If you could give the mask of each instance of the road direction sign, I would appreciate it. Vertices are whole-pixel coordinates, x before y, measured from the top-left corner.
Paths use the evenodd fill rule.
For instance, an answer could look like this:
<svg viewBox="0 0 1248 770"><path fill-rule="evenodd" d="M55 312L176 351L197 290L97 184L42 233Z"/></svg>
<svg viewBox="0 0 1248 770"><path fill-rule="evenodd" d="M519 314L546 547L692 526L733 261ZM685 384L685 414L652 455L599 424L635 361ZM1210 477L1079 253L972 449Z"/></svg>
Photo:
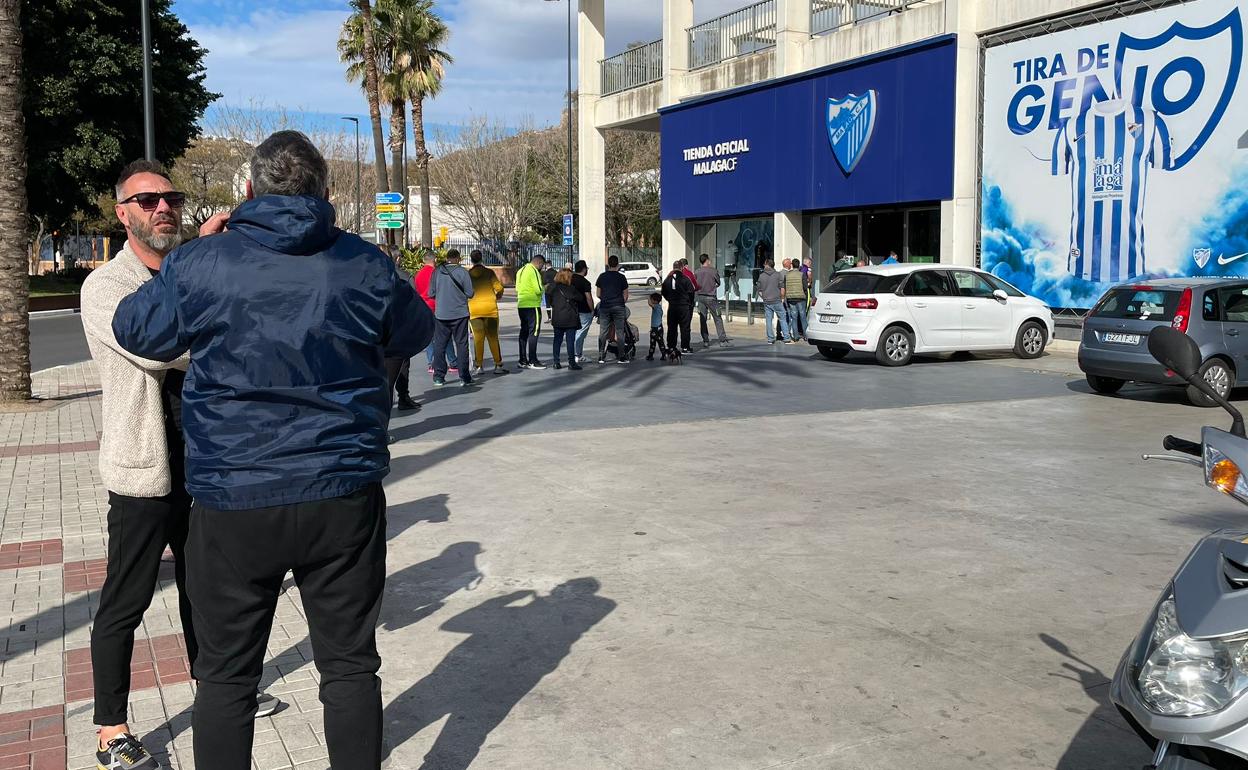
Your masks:
<svg viewBox="0 0 1248 770"><path fill-rule="evenodd" d="M397 221L402 222L405 216L401 213L379 212L376 216L377 221Z"/></svg>
<svg viewBox="0 0 1248 770"><path fill-rule="evenodd" d="M563 217L563 246L572 246L574 242L574 219L572 214L565 214Z"/></svg>
<svg viewBox="0 0 1248 770"><path fill-rule="evenodd" d="M390 220L392 221L380 221L376 222L376 227L380 229L398 229L404 227L404 222Z"/></svg>
<svg viewBox="0 0 1248 770"><path fill-rule="evenodd" d="M374 207L378 213L385 212L398 213L403 211L403 206L398 204L378 204Z"/></svg>
<svg viewBox="0 0 1248 770"><path fill-rule="evenodd" d="M378 204L401 204L404 200L404 196L398 192L386 192L384 193L377 193L375 197L375 202Z"/></svg>

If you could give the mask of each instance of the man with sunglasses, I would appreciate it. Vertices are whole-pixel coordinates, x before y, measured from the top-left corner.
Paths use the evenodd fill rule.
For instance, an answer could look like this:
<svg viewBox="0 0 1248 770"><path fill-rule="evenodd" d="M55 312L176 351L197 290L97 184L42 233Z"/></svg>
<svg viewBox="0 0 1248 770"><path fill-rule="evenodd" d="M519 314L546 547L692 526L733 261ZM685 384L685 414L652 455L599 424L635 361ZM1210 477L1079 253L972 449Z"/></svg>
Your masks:
<svg viewBox="0 0 1248 770"><path fill-rule="evenodd" d="M256 699L268 639L285 573L293 571L308 624L324 712L324 737L332 767L375 770L382 760L382 713L376 628L386 573L385 496L380 482L389 472L387 433L391 402L385 360L411 357L430 343L434 316L388 256L359 237L338 229L328 194L328 164L313 143L298 131L279 131L260 144L251 156L247 200L232 213L221 234L201 238L171 253L157 276L119 304L112 326L119 344L134 355L167 362L191 353L183 399L188 491L194 496L187 541L189 594L200 646L195 668L198 685L193 715L195 765L206 770L250 770Z"/></svg>
<svg viewBox="0 0 1248 770"><path fill-rule="evenodd" d="M165 169L155 162L135 161L122 170L116 188L116 215L127 232L127 241L116 257L91 273L82 286L82 312L85 335L101 376L103 427L99 459L102 480L109 491L107 572L92 630L91 645L95 695L94 722L99 726L98 765L107 768L157 768L156 762L129 729L127 707L135 632L153 597L163 552L167 545L174 553L180 615L189 661L194 661L198 650L185 583L186 570L184 554L191 499L185 489L181 397L187 358L164 362L134 356L118 344L111 327L118 302L158 274L165 256L182 242L182 208L185 196L174 190ZM277 700L263 695L267 714L276 708Z"/></svg>

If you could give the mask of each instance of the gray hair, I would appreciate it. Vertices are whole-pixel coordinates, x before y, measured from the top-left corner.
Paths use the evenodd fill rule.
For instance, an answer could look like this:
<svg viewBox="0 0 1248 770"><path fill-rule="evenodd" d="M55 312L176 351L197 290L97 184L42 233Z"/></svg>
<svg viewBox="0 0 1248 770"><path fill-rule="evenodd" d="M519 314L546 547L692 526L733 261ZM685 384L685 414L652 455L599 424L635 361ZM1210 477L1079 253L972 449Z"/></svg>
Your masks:
<svg viewBox="0 0 1248 770"><path fill-rule="evenodd" d="M308 196L325 197L327 189L328 169L325 159L307 136L297 131L285 130L274 133L258 146L252 155L250 172L253 194L258 197L263 195Z"/></svg>

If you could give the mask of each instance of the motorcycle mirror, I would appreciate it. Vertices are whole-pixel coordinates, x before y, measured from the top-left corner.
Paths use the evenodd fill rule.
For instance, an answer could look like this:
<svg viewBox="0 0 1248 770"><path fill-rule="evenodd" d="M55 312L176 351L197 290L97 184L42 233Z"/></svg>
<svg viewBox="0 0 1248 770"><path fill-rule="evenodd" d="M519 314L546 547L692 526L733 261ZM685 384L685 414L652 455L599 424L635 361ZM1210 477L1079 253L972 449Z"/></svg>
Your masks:
<svg viewBox="0 0 1248 770"><path fill-rule="evenodd" d="M1190 379L1196 375L1200 367L1201 354L1196 342L1188 335L1169 326L1157 326L1148 335L1148 350L1156 360L1185 379Z"/></svg>

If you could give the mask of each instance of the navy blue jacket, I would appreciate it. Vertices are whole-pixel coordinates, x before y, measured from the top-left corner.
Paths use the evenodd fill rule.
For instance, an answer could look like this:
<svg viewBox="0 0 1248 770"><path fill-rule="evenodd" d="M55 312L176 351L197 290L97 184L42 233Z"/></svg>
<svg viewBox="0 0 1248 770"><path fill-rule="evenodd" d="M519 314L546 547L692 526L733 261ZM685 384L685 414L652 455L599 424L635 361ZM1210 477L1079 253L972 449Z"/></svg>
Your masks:
<svg viewBox="0 0 1248 770"><path fill-rule="evenodd" d="M374 246L335 227L335 212L327 201L312 197L265 196L246 202L233 213L225 233L197 239L174 250L164 260L159 274L120 303L112 322L118 343L137 356L169 362L189 349L191 356L183 394L182 419L186 442L186 489L199 502L222 511L250 509L340 497L383 478L389 470L387 434L391 397L383 359L412 357L429 343L434 325L432 313L388 257Z"/></svg>

